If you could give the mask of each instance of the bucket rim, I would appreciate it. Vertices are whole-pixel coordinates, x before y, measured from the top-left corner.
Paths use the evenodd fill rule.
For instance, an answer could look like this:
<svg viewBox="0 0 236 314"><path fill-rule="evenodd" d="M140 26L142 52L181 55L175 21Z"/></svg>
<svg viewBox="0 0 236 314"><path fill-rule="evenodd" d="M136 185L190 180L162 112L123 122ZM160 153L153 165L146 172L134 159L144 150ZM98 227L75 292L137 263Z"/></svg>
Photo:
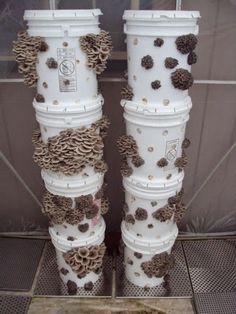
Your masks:
<svg viewBox="0 0 236 314"><path fill-rule="evenodd" d="M150 19L154 21L169 21L173 22L173 19L178 20L178 19L183 20L191 20L195 21L195 20L200 18L200 12L198 11L167 10L125 10L123 15L123 19L129 21L135 21L133 20L140 21L146 21L144 20L150 21Z"/></svg>
<svg viewBox="0 0 236 314"><path fill-rule="evenodd" d="M178 115L189 111L192 107L192 101L190 96L188 96L182 101L171 103L167 106L163 105L158 106L147 106L147 104L141 104L143 103L127 100L122 99L120 103L123 108L129 110L127 111L132 111L138 114L142 114L146 116L171 116Z"/></svg>
<svg viewBox="0 0 236 314"><path fill-rule="evenodd" d="M168 238L164 240L154 239L140 239L136 236L128 231L125 225L125 224L124 220L121 225L122 237L122 239L127 247L131 249L139 252L145 254L157 254L168 250L171 249L177 237L178 233L178 229L176 225L174 229L171 234L168 234Z"/></svg>
<svg viewBox="0 0 236 314"><path fill-rule="evenodd" d="M50 21L57 20L69 20L92 19L96 18L98 16L102 15L102 13L100 9L83 9L79 10L79 9L74 10L70 9L68 10L64 9L66 10L25 10L23 19L28 21L47 20L52 20Z"/></svg>
<svg viewBox="0 0 236 314"><path fill-rule="evenodd" d="M46 170L42 169L41 174L42 177L45 182L50 185L56 187L69 189L86 187L87 188L91 185L95 185L99 183L103 180L104 174L96 174L85 179L81 179L79 180L77 179L71 180L71 176L69 176L67 181L66 181L63 179L57 178L49 175L51 174Z"/></svg>
<svg viewBox="0 0 236 314"><path fill-rule="evenodd" d="M88 246L97 245L98 243L100 244L104 241L105 235L105 223L103 218L101 216L101 225L94 235L90 236L85 239L80 239L72 241L69 241L56 234L56 231L52 228L54 227L49 227L49 233L51 237L53 245L60 251L65 252L77 247Z"/></svg>
<svg viewBox="0 0 236 314"><path fill-rule="evenodd" d="M137 189L142 189L146 192L144 193L151 192L155 192L154 193L158 192L165 191L168 189L172 189L177 188L179 184L183 182L184 176L184 171L182 171L173 178L173 179L162 182L160 182L165 180L156 180L156 182L150 182L146 180L141 180L140 178L136 178L132 175L129 177L123 177L123 182L128 185L132 187Z"/></svg>
<svg viewBox="0 0 236 314"><path fill-rule="evenodd" d="M63 115L71 113L84 113L92 111L99 108L99 107L103 106L104 102L104 97L100 94L99 94L96 99L93 100L80 102L68 105L67 103L60 103L56 105L45 102L46 103L38 103L34 98L33 102L33 106L37 112L51 114L49 113L56 114L63 114Z"/></svg>

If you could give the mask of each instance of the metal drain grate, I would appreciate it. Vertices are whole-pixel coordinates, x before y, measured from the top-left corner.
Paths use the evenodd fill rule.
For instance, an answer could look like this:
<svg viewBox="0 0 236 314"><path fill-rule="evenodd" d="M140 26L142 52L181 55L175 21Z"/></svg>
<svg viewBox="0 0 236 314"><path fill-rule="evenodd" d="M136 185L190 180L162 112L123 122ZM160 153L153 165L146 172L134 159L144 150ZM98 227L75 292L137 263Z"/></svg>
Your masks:
<svg viewBox="0 0 236 314"><path fill-rule="evenodd" d="M200 293L194 294L194 300L196 309L198 314L235 314L236 312L236 292L226 292L224 293Z"/></svg>
<svg viewBox="0 0 236 314"><path fill-rule="evenodd" d="M189 267L201 267L211 269L216 269L225 268L236 267L236 241L230 240L199 240L195 241L182 241L183 245L186 255Z"/></svg>
<svg viewBox="0 0 236 314"><path fill-rule="evenodd" d="M176 262L175 267L170 273L170 291L167 292L167 290L161 286L160 286L146 290L142 288L136 286L131 283L126 279L124 271L123 262L123 256L117 256L117 266L116 285L117 297L144 297L169 296L192 296L192 291L184 256L182 246L180 241L177 241L174 246L173 251L175 258Z"/></svg>
<svg viewBox="0 0 236 314"><path fill-rule="evenodd" d="M51 296L60 295L68 295L67 288L60 279L57 267L55 250L54 247L49 240L46 244L46 248L41 269L39 274L34 293L36 295L47 295ZM95 283L92 291L87 291L82 288L78 288L78 296L85 297L93 297L100 296L109 297L111 296L112 282L112 257L107 256L105 259L103 274L101 278Z"/></svg>
<svg viewBox="0 0 236 314"><path fill-rule="evenodd" d="M29 291L31 288L37 268L42 252L45 241L41 240L19 239L1 238L0 241L0 290L23 291Z"/></svg>
<svg viewBox="0 0 236 314"><path fill-rule="evenodd" d="M31 299L30 297L19 296L5 295L0 295L0 313L7 314L27 314Z"/></svg>
<svg viewBox="0 0 236 314"><path fill-rule="evenodd" d="M193 287L194 292L197 293L218 292L235 291L236 287L236 241L220 240L206 240L200 241L183 242L183 245L189 267L189 271Z"/></svg>

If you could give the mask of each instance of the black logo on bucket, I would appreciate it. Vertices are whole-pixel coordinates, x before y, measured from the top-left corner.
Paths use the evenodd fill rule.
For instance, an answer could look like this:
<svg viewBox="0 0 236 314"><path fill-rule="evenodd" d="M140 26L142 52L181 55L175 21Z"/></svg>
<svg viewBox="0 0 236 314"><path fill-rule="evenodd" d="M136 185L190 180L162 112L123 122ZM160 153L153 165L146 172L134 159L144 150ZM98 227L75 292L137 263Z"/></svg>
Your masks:
<svg viewBox="0 0 236 314"><path fill-rule="evenodd" d="M61 92L73 92L77 91L77 85L76 68L75 49L71 48L58 48L57 51L58 60L59 68L58 66L59 84L59 88Z"/></svg>
<svg viewBox="0 0 236 314"><path fill-rule="evenodd" d="M175 159L176 158L179 146L179 139L176 139L168 141L166 143L165 155L165 158L168 160L169 164L173 162ZM169 166L165 167L165 168L169 168L167 167ZM169 169L164 169L167 170Z"/></svg>

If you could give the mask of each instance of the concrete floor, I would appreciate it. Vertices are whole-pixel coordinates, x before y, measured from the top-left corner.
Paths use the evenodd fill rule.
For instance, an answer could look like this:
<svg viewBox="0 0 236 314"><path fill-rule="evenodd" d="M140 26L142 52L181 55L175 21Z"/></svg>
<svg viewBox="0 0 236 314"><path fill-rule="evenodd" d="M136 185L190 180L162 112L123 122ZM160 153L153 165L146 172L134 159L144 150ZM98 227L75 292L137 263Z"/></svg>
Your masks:
<svg viewBox="0 0 236 314"><path fill-rule="evenodd" d="M167 298L145 299L94 299L62 298L38 298L34 297L31 302L29 309L28 314L37 314L41 313L48 314L96 314L100 313L105 314L115 313L118 314L154 314L191 314L195 313L193 309L191 298Z"/></svg>
<svg viewBox="0 0 236 314"><path fill-rule="evenodd" d="M122 264L117 255L111 260L107 269L108 285L106 281L103 282L105 290L98 291L97 296L79 291L77 296L69 296L61 290L61 283L58 276L55 254L49 241L40 240L7 238L0 238L0 313L7 314L79 314L96 314L100 313L105 314L115 313L120 314L149 314L153 313L160 314L192 314L197 312L201 314L235 314L236 302L236 238L207 239L203 240L192 239L186 240L180 239L177 243L174 250L177 263L173 271L170 275L170 293L163 296L163 290L157 289L152 293L151 288L148 292L130 286L126 281L122 280Z"/></svg>

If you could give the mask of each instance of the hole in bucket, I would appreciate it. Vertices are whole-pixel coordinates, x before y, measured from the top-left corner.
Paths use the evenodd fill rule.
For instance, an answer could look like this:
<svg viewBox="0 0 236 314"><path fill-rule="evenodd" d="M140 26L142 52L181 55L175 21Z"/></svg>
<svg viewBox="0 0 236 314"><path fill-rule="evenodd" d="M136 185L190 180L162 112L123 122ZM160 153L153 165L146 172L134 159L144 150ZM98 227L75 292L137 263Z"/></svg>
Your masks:
<svg viewBox="0 0 236 314"><path fill-rule="evenodd" d="M163 105L167 106L170 102L168 99L164 99L163 101Z"/></svg>
<svg viewBox="0 0 236 314"><path fill-rule="evenodd" d="M139 128L136 129L139 134L143 133L141 132L143 131Z"/></svg>
<svg viewBox="0 0 236 314"><path fill-rule="evenodd" d="M133 196L131 196L131 202L135 202L136 198Z"/></svg>
<svg viewBox="0 0 236 314"><path fill-rule="evenodd" d="M134 38L133 43L134 45L138 45L138 39L136 38Z"/></svg>
<svg viewBox="0 0 236 314"><path fill-rule="evenodd" d="M153 207L157 205L157 201L152 201L151 204L152 208Z"/></svg>
<svg viewBox="0 0 236 314"><path fill-rule="evenodd" d="M168 134L168 130L164 130L166 131L163 131L162 135L165 136L169 135Z"/></svg>

